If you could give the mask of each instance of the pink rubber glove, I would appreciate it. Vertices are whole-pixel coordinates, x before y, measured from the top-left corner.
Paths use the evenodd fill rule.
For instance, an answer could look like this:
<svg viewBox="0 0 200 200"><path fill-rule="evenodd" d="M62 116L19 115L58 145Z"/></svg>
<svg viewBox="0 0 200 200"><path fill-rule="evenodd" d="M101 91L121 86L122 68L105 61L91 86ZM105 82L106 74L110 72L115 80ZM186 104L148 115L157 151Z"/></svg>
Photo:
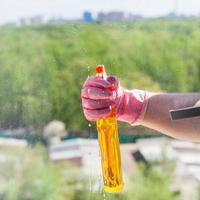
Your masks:
<svg viewBox="0 0 200 200"><path fill-rule="evenodd" d="M103 117L109 116L111 113L111 108L114 106L116 109L116 115L118 120L121 121L126 122L133 125L138 124L142 121L146 110L148 100L147 99L147 92L140 90L127 90L121 87L116 77L112 76L107 76L106 80L95 76L90 76L85 82L82 89L81 95L82 99L82 103L84 114L87 119L91 121L95 121Z"/></svg>

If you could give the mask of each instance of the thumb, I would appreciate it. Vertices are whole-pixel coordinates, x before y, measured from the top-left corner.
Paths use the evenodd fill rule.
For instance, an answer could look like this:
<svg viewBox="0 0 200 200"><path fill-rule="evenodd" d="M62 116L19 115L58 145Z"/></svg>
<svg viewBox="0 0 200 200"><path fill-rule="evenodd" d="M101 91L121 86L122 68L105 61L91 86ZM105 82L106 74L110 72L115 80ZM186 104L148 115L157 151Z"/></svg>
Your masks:
<svg viewBox="0 0 200 200"><path fill-rule="evenodd" d="M116 76L107 76L106 80L110 83L109 89L112 91L115 90L117 90L119 86L119 82Z"/></svg>

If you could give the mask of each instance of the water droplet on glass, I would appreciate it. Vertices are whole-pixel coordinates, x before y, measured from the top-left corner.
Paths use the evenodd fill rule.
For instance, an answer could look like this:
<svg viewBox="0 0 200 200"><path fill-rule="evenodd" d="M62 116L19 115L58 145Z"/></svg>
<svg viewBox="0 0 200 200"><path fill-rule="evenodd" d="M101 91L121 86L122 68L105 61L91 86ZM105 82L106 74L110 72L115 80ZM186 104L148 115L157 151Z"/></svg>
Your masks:
<svg viewBox="0 0 200 200"><path fill-rule="evenodd" d="M106 198L105 197L105 193L103 193L103 199L105 200Z"/></svg>
<svg viewBox="0 0 200 200"><path fill-rule="evenodd" d="M86 67L88 68L88 77L90 74L90 70L91 72L90 67L91 66Z"/></svg>

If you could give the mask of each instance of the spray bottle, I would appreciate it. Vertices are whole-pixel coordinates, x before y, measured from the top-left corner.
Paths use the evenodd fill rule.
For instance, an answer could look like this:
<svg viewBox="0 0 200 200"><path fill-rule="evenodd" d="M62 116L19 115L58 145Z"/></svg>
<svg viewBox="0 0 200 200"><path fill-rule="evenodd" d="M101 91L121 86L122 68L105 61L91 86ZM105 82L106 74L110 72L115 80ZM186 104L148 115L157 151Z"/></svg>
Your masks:
<svg viewBox="0 0 200 200"><path fill-rule="evenodd" d="M120 149L119 145L118 128L116 116L116 110L114 106L113 108L112 106L110 115L106 117L100 119L96 121L97 128L98 132L98 139L100 148L101 158L102 172L104 184L104 190L107 192L120 192L122 189L124 185L122 174L121 164ZM105 70L103 65L98 65L96 68L96 74L98 77L105 78ZM109 89L112 91L112 87Z"/></svg>

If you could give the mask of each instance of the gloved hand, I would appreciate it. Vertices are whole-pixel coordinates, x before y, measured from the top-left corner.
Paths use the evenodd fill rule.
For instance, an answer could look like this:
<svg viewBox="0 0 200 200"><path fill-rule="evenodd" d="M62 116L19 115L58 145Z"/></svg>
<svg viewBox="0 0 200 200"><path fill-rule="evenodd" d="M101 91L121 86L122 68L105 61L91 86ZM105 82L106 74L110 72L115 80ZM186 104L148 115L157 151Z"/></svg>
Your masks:
<svg viewBox="0 0 200 200"><path fill-rule="evenodd" d="M101 77L91 76L85 82L82 89L81 93L82 103L84 114L87 119L91 121L95 121L99 119L110 115L112 107L116 107L116 115L118 120L126 122L130 124L139 124L144 116L147 105L148 100L146 92L141 90L127 90L121 87L117 78L113 76L109 76L105 79L99 78Z"/></svg>

